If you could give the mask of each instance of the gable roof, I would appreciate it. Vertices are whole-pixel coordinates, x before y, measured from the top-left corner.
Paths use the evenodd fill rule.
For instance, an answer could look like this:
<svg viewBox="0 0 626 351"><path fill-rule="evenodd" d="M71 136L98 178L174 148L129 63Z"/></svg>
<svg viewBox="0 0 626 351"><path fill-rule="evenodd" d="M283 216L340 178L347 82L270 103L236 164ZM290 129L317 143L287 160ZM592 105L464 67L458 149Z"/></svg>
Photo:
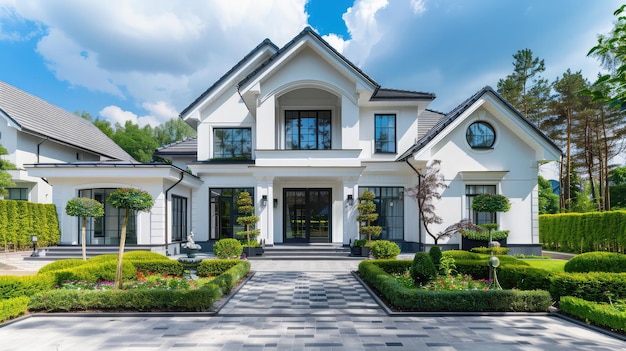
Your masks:
<svg viewBox="0 0 626 351"><path fill-rule="evenodd" d="M6 117L23 131L43 138L47 138L56 142L87 151L107 158L126 161L136 162L133 158L89 121L21 90L4 82L0 81L0 113Z"/></svg>
<svg viewBox="0 0 626 351"><path fill-rule="evenodd" d="M197 156L197 136L193 137L166 145L157 149L154 154L156 156Z"/></svg>
<svg viewBox="0 0 626 351"><path fill-rule="evenodd" d="M449 112L445 117L441 118L437 124L428 132L423 136L410 148L396 159L398 161L405 161L424 147L444 130L447 126L453 122L463 113L484 95L488 93L492 94L505 105L521 120L533 130L546 142L551 146L560 151L560 148L531 122L526 118L497 92L489 86L486 86Z"/></svg>

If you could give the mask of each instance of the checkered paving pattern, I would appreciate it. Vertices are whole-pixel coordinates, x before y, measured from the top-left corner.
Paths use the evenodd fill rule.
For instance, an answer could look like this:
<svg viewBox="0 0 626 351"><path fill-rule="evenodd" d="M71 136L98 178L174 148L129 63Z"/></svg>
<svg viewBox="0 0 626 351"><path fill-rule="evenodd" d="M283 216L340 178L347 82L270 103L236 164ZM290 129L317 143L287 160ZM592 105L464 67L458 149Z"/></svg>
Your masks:
<svg viewBox="0 0 626 351"><path fill-rule="evenodd" d="M382 315L383 312L370 295L350 272L334 273L302 272L257 272L235 295L220 311L219 315L247 315L251 313L269 315L312 315L329 314Z"/></svg>

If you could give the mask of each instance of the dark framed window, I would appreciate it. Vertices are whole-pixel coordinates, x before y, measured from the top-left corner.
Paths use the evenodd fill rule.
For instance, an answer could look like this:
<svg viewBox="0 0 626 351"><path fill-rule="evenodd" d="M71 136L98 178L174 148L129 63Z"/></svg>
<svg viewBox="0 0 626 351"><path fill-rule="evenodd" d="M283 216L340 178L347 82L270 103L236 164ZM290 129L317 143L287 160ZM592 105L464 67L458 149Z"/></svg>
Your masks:
<svg viewBox="0 0 626 351"><path fill-rule="evenodd" d="M470 147L474 148L483 149L487 149L492 148L495 142L496 138L495 132L492 126L488 123L481 121L472 123L467 129L466 134L466 139Z"/></svg>
<svg viewBox="0 0 626 351"><path fill-rule="evenodd" d="M28 201L28 188L7 188L8 194L7 200L15 200Z"/></svg>
<svg viewBox="0 0 626 351"><path fill-rule="evenodd" d="M239 215L238 208L236 203L238 194L244 191L248 192L251 196L254 204L254 188L209 188L210 198L210 207L209 212L210 218L210 240L216 240L226 238L235 238L236 233L244 230L244 226L240 225L236 221Z"/></svg>
<svg viewBox="0 0 626 351"><path fill-rule="evenodd" d="M285 149L296 150L326 150L331 149L331 111L327 110L319 111L299 111L289 110L285 112Z"/></svg>
<svg viewBox="0 0 626 351"><path fill-rule="evenodd" d="M396 114L375 114L375 152L380 153L396 153Z"/></svg>
<svg viewBox="0 0 626 351"><path fill-rule="evenodd" d="M87 245L119 245L122 225L125 213L125 209L118 209L113 207L106 200L110 194L116 190L112 188L102 188L98 189L83 189L79 190L79 197L85 197L94 199L104 204L105 213L103 217L91 218L87 221ZM136 215L136 211L131 211L128 218L126 244L133 245L137 245ZM79 234L81 229L81 220L78 221Z"/></svg>
<svg viewBox="0 0 626 351"><path fill-rule="evenodd" d="M378 219L371 225L377 225L382 227L382 231L380 239L389 240L404 240L404 187L359 187L359 196L366 190L373 192L376 197L374 201L378 215Z"/></svg>
<svg viewBox="0 0 626 351"><path fill-rule="evenodd" d="M235 159L248 160L252 158L252 145L251 128L215 128L213 131L213 157L216 159Z"/></svg>
<svg viewBox="0 0 626 351"><path fill-rule="evenodd" d="M173 195L171 200L172 206L172 226L171 230L172 236L172 241L181 241L186 238L187 233L187 198Z"/></svg>
<svg viewBox="0 0 626 351"><path fill-rule="evenodd" d="M467 209L468 217L466 218L471 218L473 223L478 225L482 224L493 223L497 223L496 213L482 212L473 212L472 207L473 198L478 195L483 193L492 194L496 193L496 185L466 185Z"/></svg>

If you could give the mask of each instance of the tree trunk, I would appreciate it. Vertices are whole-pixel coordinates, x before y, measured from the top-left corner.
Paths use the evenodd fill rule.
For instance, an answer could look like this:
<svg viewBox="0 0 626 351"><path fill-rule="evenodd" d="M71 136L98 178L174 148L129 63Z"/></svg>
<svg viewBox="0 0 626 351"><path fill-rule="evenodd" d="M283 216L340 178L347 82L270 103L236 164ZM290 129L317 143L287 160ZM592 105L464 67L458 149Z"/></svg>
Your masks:
<svg viewBox="0 0 626 351"><path fill-rule="evenodd" d="M130 210L126 207L121 231L119 251L118 264L117 264L115 285L117 289L122 289L122 266L124 249L126 237L126 232L128 219Z"/></svg>
<svg viewBox="0 0 626 351"><path fill-rule="evenodd" d="M84 261L88 260L87 259L86 254L86 222L87 218L86 217L82 217L81 235L82 249L82 256Z"/></svg>
<svg viewBox="0 0 626 351"><path fill-rule="evenodd" d="M566 182L566 186L565 190L566 192L565 203L567 211L570 212L571 210L571 109L567 108L567 153Z"/></svg>

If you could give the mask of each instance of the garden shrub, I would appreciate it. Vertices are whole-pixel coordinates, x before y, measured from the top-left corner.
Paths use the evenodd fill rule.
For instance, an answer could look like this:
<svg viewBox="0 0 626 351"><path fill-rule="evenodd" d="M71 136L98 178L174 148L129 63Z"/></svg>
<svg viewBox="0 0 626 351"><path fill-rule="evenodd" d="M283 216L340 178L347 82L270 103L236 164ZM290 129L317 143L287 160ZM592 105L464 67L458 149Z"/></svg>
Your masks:
<svg viewBox="0 0 626 351"><path fill-rule="evenodd" d="M440 247L436 246L434 246L429 249L429 254L434 264L437 271L439 271L442 254Z"/></svg>
<svg viewBox="0 0 626 351"><path fill-rule="evenodd" d="M28 305L30 298L26 296L21 296L3 300L0 300L0 323L4 322L11 319L18 317L26 313L27 311Z"/></svg>
<svg viewBox="0 0 626 351"><path fill-rule="evenodd" d="M414 281L416 285L423 284L437 276L437 271L433 262L429 254L425 252L419 252L415 254L410 270L410 275Z"/></svg>
<svg viewBox="0 0 626 351"><path fill-rule="evenodd" d="M55 276L56 285L59 285L66 280L72 281L77 280L83 280L89 282L97 282L98 280L109 281L115 281L117 265L116 260L92 263L91 264L89 259L86 264L72 268L50 272ZM136 278L136 267L129 261L123 261L122 270L122 280L130 280Z"/></svg>
<svg viewBox="0 0 626 351"><path fill-rule="evenodd" d="M171 261L170 258L162 254L156 252L144 251L132 251L124 253L123 258L133 261L147 260L148 261L160 260L165 261ZM116 257L117 259L117 254Z"/></svg>
<svg viewBox="0 0 626 351"><path fill-rule="evenodd" d="M376 260L376 265L384 270L387 274L401 274L405 273L409 271L412 264L412 260L402 260L388 259L386 260Z"/></svg>
<svg viewBox="0 0 626 351"><path fill-rule="evenodd" d="M626 312L622 312L608 304L594 302L571 296L563 296L560 301L560 308L563 313L573 316L586 322L620 331L623 333L626 332Z"/></svg>
<svg viewBox="0 0 626 351"><path fill-rule="evenodd" d="M456 260L478 260L482 258L483 258L483 256L479 254L470 252L469 251L459 250L449 250L442 253L443 256L448 256L453 258Z"/></svg>
<svg viewBox="0 0 626 351"><path fill-rule="evenodd" d="M499 256L503 255L507 255L510 249L505 247L495 247L491 248L487 247L475 247L471 249L471 252L490 255L491 255L493 251L493 254Z"/></svg>
<svg viewBox="0 0 626 351"><path fill-rule="evenodd" d="M38 274L44 273L52 271L59 270L76 267L84 264L88 262L81 259L65 259L61 260L55 261L44 266L39 269Z"/></svg>
<svg viewBox="0 0 626 351"><path fill-rule="evenodd" d="M489 241L489 231L486 230L482 231L467 230L463 230L462 235L466 239L482 241ZM509 230L493 230L491 233L491 237L493 241L503 240L507 238L509 234Z"/></svg>
<svg viewBox="0 0 626 351"><path fill-rule="evenodd" d="M181 262L173 260L166 258L166 260L161 259L151 260L146 259L136 260L129 260L134 266L137 271L139 271L145 275L152 273L155 273L165 275L172 275L179 276L183 275L184 266Z"/></svg>
<svg viewBox="0 0 626 351"><path fill-rule="evenodd" d="M233 266L217 277L211 281L211 284L215 284L219 286L223 294L228 294L232 289L238 281L248 274L251 266L249 261L239 261L239 263Z"/></svg>
<svg viewBox="0 0 626 351"><path fill-rule="evenodd" d="M510 289L514 288L522 290L542 290L549 291L551 282L550 277L550 273L544 269L520 265L504 265L497 268L498 281L504 289Z"/></svg>
<svg viewBox="0 0 626 351"><path fill-rule="evenodd" d="M397 243L386 240L377 240L371 243L371 250L372 254L375 259L393 259L397 257L401 252L400 248Z"/></svg>
<svg viewBox="0 0 626 351"><path fill-rule="evenodd" d="M215 255L219 258L222 259L239 258L243 252L243 248L241 244L238 240L230 238L221 239L215 243L213 250Z"/></svg>
<svg viewBox="0 0 626 351"><path fill-rule="evenodd" d="M56 283L53 275L49 273L47 274L40 274L33 276L0 276L0 300L24 296L32 296L38 292L53 289Z"/></svg>
<svg viewBox="0 0 626 351"><path fill-rule="evenodd" d="M550 292L553 298L558 301L563 296L572 296L595 302L609 302L609 294L615 299L622 299L626 298L626 273L588 272L590 273L556 273L551 275L551 279Z"/></svg>
<svg viewBox="0 0 626 351"><path fill-rule="evenodd" d="M590 252L586 253L580 254L568 260L564 267L564 272L603 272L626 273L626 255L617 253L607 252Z"/></svg>
<svg viewBox="0 0 626 351"><path fill-rule="evenodd" d="M8 248L21 249L28 247L32 247L31 235L36 235L38 239L38 246L43 247L58 244L60 240L60 233L55 204L39 204L25 201L5 200L0 200L0 242ZM2 218L13 218L11 221L2 220Z"/></svg>
<svg viewBox="0 0 626 351"><path fill-rule="evenodd" d="M202 260L197 268L197 274L202 277L209 276L216 276L221 274L242 261L237 259L212 259L208 260Z"/></svg>
<svg viewBox="0 0 626 351"><path fill-rule="evenodd" d="M117 262L118 258L118 254L101 254L103 255L98 255L90 258L89 257L88 262L94 264L92 263L110 262L112 261Z"/></svg>

